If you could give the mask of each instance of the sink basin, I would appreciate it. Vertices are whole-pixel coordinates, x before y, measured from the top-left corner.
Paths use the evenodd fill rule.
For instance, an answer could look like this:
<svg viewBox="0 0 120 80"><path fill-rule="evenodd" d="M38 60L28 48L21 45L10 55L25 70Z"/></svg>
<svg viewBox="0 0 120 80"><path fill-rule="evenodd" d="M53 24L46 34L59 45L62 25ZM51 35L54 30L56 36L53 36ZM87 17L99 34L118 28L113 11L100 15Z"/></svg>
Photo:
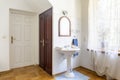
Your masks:
<svg viewBox="0 0 120 80"><path fill-rule="evenodd" d="M80 48L78 47L72 47L74 48L70 47L66 47L68 48L62 47L57 47L56 49L60 51L61 53L66 54L71 54L69 53L74 54L75 52L79 52L80 50Z"/></svg>
<svg viewBox="0 0 120 80"><path fill-rule="evenodd" d="M64 52L77 52L81 49L77 47L75 48L67 47L69 48L61 48L61 51Z"/></svg>
<svg viewBox="0 0 120 80"><path fill-rule="evenodd" d="M61 53L64 54L67 60L67 70L65 74L66 77L74 77L75 76L72 70L71 59L72 55L76 53L74 52L79 52L80 50L80 48L78 47L59 47L55 48Z"/></svg>

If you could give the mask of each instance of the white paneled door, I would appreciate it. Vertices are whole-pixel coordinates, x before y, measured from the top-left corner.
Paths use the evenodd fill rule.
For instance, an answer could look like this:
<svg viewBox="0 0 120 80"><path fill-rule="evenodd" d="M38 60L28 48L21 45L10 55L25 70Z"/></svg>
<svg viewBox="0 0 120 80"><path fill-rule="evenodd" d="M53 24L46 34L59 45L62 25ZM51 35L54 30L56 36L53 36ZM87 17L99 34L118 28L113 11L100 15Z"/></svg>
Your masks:
<svg viewBox="0 0 120 80"><path fill-rule="evenodd" d="M11 12L10 15L10 62L11 68L15 68L27 66L35 64L34 63L34 39L35 39L34 36L34 26L35 28L34 24L35 18L34 16L27 13L28 14L22 13L17 13Z"/></svg>

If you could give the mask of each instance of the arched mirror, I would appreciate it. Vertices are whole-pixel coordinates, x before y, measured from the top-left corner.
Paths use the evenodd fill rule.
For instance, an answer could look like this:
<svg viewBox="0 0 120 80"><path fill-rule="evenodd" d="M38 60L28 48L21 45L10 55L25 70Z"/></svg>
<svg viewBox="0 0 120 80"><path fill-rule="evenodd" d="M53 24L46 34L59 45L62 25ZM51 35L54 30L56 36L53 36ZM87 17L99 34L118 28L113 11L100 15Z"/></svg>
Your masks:
<svg viewBox="0 0 120 80"><path fill-rule="evenodd" d="M61 18L60 16L59 23L58 27L59 25L59 31L58 29L59 33L59 36L62 37L67 37L71 36L71 24L70 19L66 16L62 16Z"/></svg>

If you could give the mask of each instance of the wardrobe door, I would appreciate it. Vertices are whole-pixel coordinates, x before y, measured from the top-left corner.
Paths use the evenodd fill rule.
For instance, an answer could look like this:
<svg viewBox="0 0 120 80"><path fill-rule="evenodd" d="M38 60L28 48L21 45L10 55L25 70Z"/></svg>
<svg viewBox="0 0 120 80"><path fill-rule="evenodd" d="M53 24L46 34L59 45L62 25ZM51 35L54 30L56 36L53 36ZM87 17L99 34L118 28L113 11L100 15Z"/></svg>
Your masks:
<svg viewBox="0 0 120 80"><path fill-rule="evenodd" d="M39 20L40 18L40 27L39 25L40 29L40 34L39 32L40 38L40 42L39 46L40 44L40 50L39 52L40 56L39 54L40 62L39 60L40 64L39 62L40 66L41 67L47 72L50 74L52 74L52 8L51 8L49 9L40 15Z"/></svg>
<svg viewBox="0 0 120 80"><path fill-rule="evenodd" d="M45 59L46 67L45 65L45 70L50 74L52 74L52 9L49 9L49 10L45 12L45 57L46 55Z"/></svg>
<svg viewBox="0 0 120 80"><path fill-rule="evenodd" d="M40 25L39 30L39 39L40 37L39 42L39 62L40 68L41 66L44 70L45 66L45 62L44 58L45 60L44 48L45 44L44 46L44 22L45 24L44 20L45 22L44 18L44 14L41 14L39 17L39 27Z"/></svg>

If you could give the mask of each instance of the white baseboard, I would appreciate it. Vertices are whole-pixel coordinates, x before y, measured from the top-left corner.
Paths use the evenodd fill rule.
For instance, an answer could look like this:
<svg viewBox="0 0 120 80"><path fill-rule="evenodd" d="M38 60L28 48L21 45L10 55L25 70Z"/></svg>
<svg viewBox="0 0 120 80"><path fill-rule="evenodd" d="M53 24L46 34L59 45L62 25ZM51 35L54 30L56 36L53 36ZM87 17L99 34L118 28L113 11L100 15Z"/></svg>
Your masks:
<svg viewBox="0 0 120 80"><path fill-rule="evenodd" d="M10 70L10 69L9 65L3 66L0 65L0 72L6 71Z"/></svg>

